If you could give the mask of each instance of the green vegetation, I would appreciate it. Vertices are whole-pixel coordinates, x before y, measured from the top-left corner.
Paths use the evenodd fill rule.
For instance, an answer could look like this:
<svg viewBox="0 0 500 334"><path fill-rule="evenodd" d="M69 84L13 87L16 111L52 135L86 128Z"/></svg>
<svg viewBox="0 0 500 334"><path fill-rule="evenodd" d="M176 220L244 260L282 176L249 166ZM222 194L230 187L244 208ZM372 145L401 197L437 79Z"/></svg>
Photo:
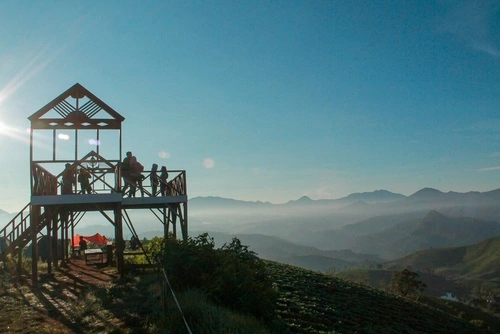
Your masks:
<svg viewBox="0 0 500 334"><path fill-rule="evenodd" d="M500 258L498 254L498 249L500 249L500 235L469 246L440 249L431 249L414 253L397 260L387 263L384 267L395 270L410 267L415 271L423 273L431 273L446 279L452 282L456 285L456 294L461 296L464 300L483 299L487 299L492 296L500 296Z"/></svg>
<svg viewBox="0 0 500 334"><path fill-rule="evenodd" d="M403 297L411 297L409 296L418 297L425 290L426 286L423 282L418 279L419 275L415 272L413 272L407 269L401 271L397 271L393 273L393 278L389 287L390 292Z"/></svg>
<svg viewBox="0 0 500 334"><path fill-rule="evenodd" d="M499 332L500 326L491 318L484 317L479 309L437 301L429 306L362 285L353 283L327 275L275 262L261 260L237 239L216 250L213 241L206 233L184 243L174 239L155 238L144 245L151 258L159 259L168 276L172 291L165 282L162 271L143 271L141 275L128 274L125 281L119 280L106 287L97 287L86 290L68 309L72 310L72 326L80 326L87 333L114 332L127 333L186 333L186 322L194 333L454 333L488 333ZM17 305L25 309L34 304L29 298L29 304L23 304L27 292L17 288L6 289L13 306ZM30 331L42 333L49 332L41 325L47 322L48 313L37 322L39 328L30 327ZM63 333L65 322L50 327ZM56 287L53 281L47 281L49 287ZM59 288L52 290L64 295ZM70 280L68 287L74 289ZM174 293L181 310L177 306ZM5 280L2 286L8 286ZM22 314L29 314L24 309Z"/></svg>
<svg viewBox="0 0 500 334"><path fill-rule="evenodd" d="M272 282L266 271L263 261L258 258L254 252L248 250L248 246L241 245L240 241L235 237L230 244L225 244L219 249L215 249L215 243L206 233L195 238L191 238L185 243L173 238L166 240L161 251L158 246L163 241L159 238L148 244L153 256L157 255L169 277L172 287L177 291L183 291L189 289L199 289L208 295L214 302L241 312L250 314L262 319L269 320L273 319L276 296L272 286Z"/></svg>

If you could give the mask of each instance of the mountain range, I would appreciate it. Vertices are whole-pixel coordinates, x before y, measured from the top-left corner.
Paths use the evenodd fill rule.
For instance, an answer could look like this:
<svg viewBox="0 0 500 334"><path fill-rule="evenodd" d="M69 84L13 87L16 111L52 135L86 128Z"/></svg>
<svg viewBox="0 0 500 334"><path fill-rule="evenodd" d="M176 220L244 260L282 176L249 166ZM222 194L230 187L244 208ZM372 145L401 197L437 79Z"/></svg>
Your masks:
<svg viewBox="0 0 500 334"><path fill-rule="evenodd" d="M295 200L280 204L257 201L247 201L218 197L196 197L189 200L189 229L191 236L201 232L222 233L228 235L256 235L263 237L274 237L297 246L311 247L317 251L282 254L281 258L289 257L286 263L298 263L315 262L314 267L324 269L330 266L328 255L323 265L319 266L323 251L339 251L350 250L357 254L363 254L366 259L392 260L426 248L462 246L499 234L500 208L500 189L484 192L473 191L464 193L452 192L445 193L433 188L424 188L409 196L382 190L360 193L354 193L342 198L314 200L305 196ZM140 234L157 229L158 224L150 216L133 217L136 229ZM91 234L97 232L113 235L112 226L104 221L102 228L93 225ZM351 261L337 255L333 259L350 263L331 263L335 267L351 265ZM89 225L82 221L79 225L76 233L84 233ZM317 257L318 261L312 261L310 256ZM276 238L273 243L279 244ZM359 263L359 258L353 262Z"/></svg>

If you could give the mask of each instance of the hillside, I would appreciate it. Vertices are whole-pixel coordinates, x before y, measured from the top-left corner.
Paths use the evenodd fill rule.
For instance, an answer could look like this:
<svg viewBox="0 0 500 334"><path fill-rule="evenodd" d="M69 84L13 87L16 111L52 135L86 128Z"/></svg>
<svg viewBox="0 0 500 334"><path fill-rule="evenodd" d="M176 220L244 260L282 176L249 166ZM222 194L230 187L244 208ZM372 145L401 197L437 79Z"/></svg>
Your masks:
<svg viewBox="0 0 500 334"><path fill-rule="evenodd" d="M500 234L500 224L495 222L466 217L450 217L433 210L429 212L424 218L411 221L403 222L379 232L357 238L353 243L352 249L353 251L365 253L372 252L388 259L394 259L423 249L436 248L452 247L472 244L493 236Z"/></svg>
<svg viewBox="0 0 500 334"><path fill-rule="evenodd" d="M385 290L394 270L400 270L408 268L419 273L420 278L427 286L425 294L436 296L443 296L450 293L464 301L470 302L475 299L480 299L484 300L500 294L500 235L472 245L459 247L428 249L416 252L401 258L381 264L377 269L350 269L335 273L335 276Z"/></svg>
<svg viewBox="0 0 500 334"><path fill-rule="evenodd" d="M388 268L401 268L410 266L416 270L431 270L435 272L458 277L465 275L469 278L484 279L497 279L500 285L500 235L468 246L439 249L433 249L423 250L393 261L386 263L384 266Z"/></svg>
<svg viewBox="0 0 500 334"><path fill-rule="evenodd" d="M430 307L393 296L381 291L325 275L274 262L267 262L279 292L278 317L287 324L290 331L296 333L318 333L322 332L349 333L484 333L488 332L471 324L466 313L463 319L441 311L437 308Z"/></svg>
<svg viewBox="0 0 500 334"><path fill-rule="evenodd" d="M207 232L214 238L216 245L221 246L225 243L229 243L232 238L236 237L243 243L250 246L250 250L254 251L260 258L297 266L306 269L321 271L358 267L367 261L376 262L380 262L380 259L370 254L365 254L355 253L349 250L321 250L311 246L307 246L291 242L281 238L259 234L243 234L231 235L218 232Z"/></svg>
<svg viewBox="0 0 500 334"><path fill-rule="evenodd" d="M214 328L227 328L229 323L236 327L231 333L404 333L494 333L500 330L499 322L478 310L470 308L465 311L460 305L441 304L437 301L430 307L391 295L381 291L319 273L272 261L264 261L265 269L270 276L275 290L278 294L273 320L274 330L265 330L266 324L262 323L259 331L254 331L257 319L241 321L241 314L220 307L202 298L193 299L192 293L176 291L186 321L194 333L221 332ZM63 266L53 275L44 275L41 280L41 294L19 281L14 283L6 271L0 271L0 296L4 306L0 321L4 329L10 327L12 331L36 333L66 333L70 332L89 333L156 333L164 327L163 313L171 320L175 319L184 333L184 324L169 293L167 300L169 312L161 312L162 295L159 283L161 276L156 273L129 274L125 280L117 280L116 268L85 266L82 260L75 260ZM483 325L478 328L472 322ZM251 325L254 330L243 327ZM462 317L457 317L459 310Z"/></svg>

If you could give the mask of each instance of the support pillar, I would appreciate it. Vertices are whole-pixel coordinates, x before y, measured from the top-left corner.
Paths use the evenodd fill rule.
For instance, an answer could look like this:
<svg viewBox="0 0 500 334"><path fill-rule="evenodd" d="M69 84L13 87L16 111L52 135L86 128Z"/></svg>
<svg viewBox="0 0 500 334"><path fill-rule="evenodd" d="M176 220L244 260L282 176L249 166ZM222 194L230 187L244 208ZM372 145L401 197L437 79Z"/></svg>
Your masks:
<svg viewBox="0 0 500 334"><path fill-rule="evenodd" d="M176 207L173 208L169 206L169 216L171 217L170 221L172 222L172 230L174 238L177 238L177 223L176 225L177 220L177 216Z"/></svg>
<svg viewBox="0 0 500 334"><path fill-rule="evenodd" d="M115 221L115 245L116 265L121 279L123 279L125 275L124 268L124 247L125 243L123 239L123 232L122 213L121 206L119 205L114 209Z"/></svg>
<svg viewBox="0 0 500 334"><path fill-rule="evenodd" d="M163 210L163 215L164 239L166 240L168 239L169 227L169 222L167 214L167 207L164 207Z"/></svg>
<svg viewBox="0 0 500 334"><path fill-rule="evenodd" d="M188 236L188 213L187 202L183 203L183 216L181 224L182 224L182 228L183 240L185 242L187 242Z"/></svg>
<svg viewBox="0 0 500 334"><path fill-rule="evenodd" d="M50 221L47 225L46 230L47 231L46 234L48 239L47 242L48 249L47 250L47 257L48 255L47 262L47 266L48 274L52 274L52 260L53 256L52 245L51 239L52 241L52 236L51 232L53 231L51 229L52 225Z"/></svg>
<svg viewBox="0 0 500 334"><path fill-rule="evenodd" d="M37 227L39 223L40 217L40 206L30 205L30 222L32 249L32 283L33 287L38 286L38 266L37 268L38 260L38 256L37 233Z"/></svg>
<svg viewBox="0 0 500 334"><path fill-rule="evenodd" d="M58 268L58 232L58 220L55 214L53 216L51 213L50 218L52 225L52 236L49 240L52 244L52 261L54 269L57 270Z"/></svg>

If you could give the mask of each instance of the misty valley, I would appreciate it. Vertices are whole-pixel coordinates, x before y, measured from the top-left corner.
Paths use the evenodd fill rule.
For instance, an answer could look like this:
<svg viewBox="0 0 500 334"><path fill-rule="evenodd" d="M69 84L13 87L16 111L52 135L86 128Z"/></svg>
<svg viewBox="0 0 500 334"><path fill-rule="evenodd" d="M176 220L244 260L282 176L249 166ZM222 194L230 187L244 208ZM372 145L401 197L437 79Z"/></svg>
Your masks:
<svg viewBox="0 0 500 334"><path fill-rule="evenodd" d="M363 193L355 193L343 198L331 200L313 200L305 196L282 204L244 201L217 197L196 197L189 200L189 236L194 237L207 232L219 247L237 237L262 259L271 260L333 275L381 289L386 289L394 270L410 269L417 272L427 287L424 293L439 297L444 296L469 302L475 300L487 301L500 294L500 208L500 189L487 192L446 193L430 188L425 188L409 196L393 193L385 190ZM150 239L162 235L161 224L153 221L147 213L143 215L134 212L132 220L140 238ZM87 219L75 229L81 234L90 235L97 232L107 236L113 236L113 226L100 221L97 214L94 219ZM5 223L11 216L3 211L0 216ZM125 238L130 237L130 233L125 232Z"/></svg>
<svg viewBox="0 0 500 334"><path fill-rule="evenodd" d="M364 193L356 193L336 200L313 200L307 197L281 204L242 201L216 197L197 197L190 200L190 235L196 235L206 232L220 245L230 241L232 237L237 237L260 257L334 275L384 289L390 280L393 271L408 268L418 273L427 286L425 293L437 296L448 296L466 301L474 299L489 300L494 296L500 295L500 238L500 189L487 192L446 193L430 188L424 188L409 196L398 194L383 190Z"/></svg>

